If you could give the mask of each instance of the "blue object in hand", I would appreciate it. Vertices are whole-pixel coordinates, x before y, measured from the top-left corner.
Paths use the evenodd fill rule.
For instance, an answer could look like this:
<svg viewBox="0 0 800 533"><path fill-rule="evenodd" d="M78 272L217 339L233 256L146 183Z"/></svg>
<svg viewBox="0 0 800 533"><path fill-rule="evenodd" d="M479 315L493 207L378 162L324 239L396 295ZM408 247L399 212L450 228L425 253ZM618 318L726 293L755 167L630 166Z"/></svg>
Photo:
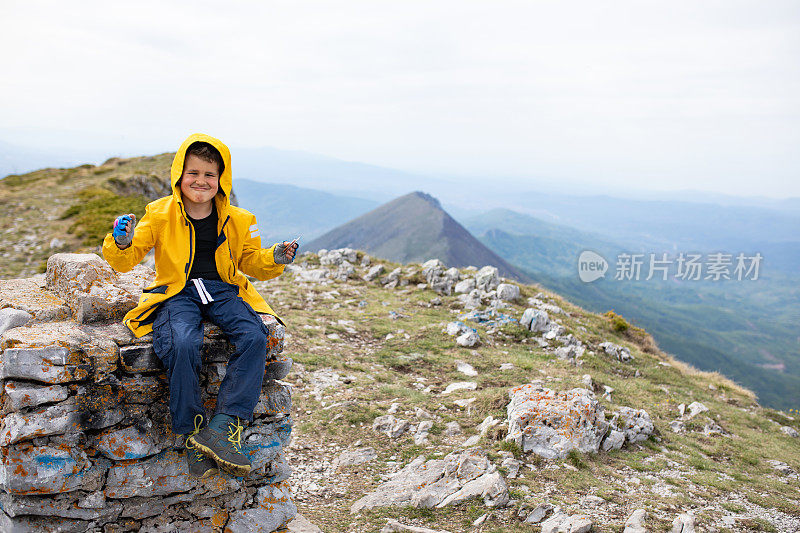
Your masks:
<svg viewBox="0 0 800 533"><path fill-rule="evenodd" d="M136 218L133 214L120 215L115 219L113 227L112 235L115 241L120 248L127 248L131 243L134 231L133 228ZM128 226L130 223L130 232L128 232Z"/></svg>
<svg viewBox="0 0 800 533"><path fill-rule="evenodd" d="M112 235L116 239L127 235L127 225L130 220L130 215L123 215L116 218L114 223Z"/></svg>

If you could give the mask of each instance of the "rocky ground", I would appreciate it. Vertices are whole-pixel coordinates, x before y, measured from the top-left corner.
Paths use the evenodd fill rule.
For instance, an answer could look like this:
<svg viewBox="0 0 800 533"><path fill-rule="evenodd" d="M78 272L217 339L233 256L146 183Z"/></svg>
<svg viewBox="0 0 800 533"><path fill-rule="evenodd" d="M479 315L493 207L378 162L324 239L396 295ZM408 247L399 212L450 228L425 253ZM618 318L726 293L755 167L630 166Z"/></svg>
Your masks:
<svg viewBox="0 0 800 533"><path fill-rule="evenodd" d="M296 363L286 380L294 386L295 432L287 455L294 470L291 478L299 511L324 531L676 531L800 531L800 423L790 415L761 407L751 393L718 374L700 372L660 352L648 335L616 317L591 314L537 287L502 282L490 269L446 269L435 262L404 266L367 259L362 253L347 250L304 255L279 279L256 284L288 324L286 352Z"/></svg>
<svg viewBox="0 0 800 533"><path fill-rule="evenodd" d="M718 374L700 372L660 352L650 336L613 313L591 314L536 286L522 286L499 278L494 267L449 269L434 259L422 265L392 265L348 249L301 256L279 279L255 283L287 324L284 353L296 362L281 386L292 386L294 433L285 455L293 470L290 481L300 513L326 532L587 531L800 531L800 424L792 415L761 407L752 393ZM90 291L80 298L64 288L66 303L31 302L53 315L33 317L41 321L63 320L62 312L73 312L80 322L98 319L109 302ZM0 310L0 329L8 340L21 330L20 310ZM17 303L33 298L36 283L27 291L22 280ZM295 521L293 531L316 531L311 523ZM9 425L0 434L10 442L19 437ZM126 287L113 300L136 300Z"/></svg>

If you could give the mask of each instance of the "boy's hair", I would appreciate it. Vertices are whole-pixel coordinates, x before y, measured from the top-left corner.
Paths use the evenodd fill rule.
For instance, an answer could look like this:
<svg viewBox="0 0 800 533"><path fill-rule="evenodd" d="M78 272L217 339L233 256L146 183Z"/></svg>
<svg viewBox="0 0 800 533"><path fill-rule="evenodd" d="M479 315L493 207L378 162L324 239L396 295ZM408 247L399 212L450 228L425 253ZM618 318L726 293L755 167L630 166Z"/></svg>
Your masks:
<svg viewBox="0 0 800 533"><path fill-rule="evenodd" d="M206 142L198 141L191 144L188 148L185 155L187 156L192 155L196 156L208 162L216 163L218 167L218 175L221 176L224 171L225 167L223 159L219 151L212 145Z"/></svg>

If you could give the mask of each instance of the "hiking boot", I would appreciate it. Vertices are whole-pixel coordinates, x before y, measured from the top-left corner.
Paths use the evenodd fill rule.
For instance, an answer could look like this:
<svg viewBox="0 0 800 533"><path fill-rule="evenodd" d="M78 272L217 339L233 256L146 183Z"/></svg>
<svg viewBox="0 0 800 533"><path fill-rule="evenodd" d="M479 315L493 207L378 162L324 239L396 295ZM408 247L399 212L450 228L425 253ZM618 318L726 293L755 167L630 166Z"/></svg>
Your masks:
<svg viewBox="0 0 800 533"><path fill-rule="evenodd" d="M220 413L214 416L209 425L196 434L189 437L188 442L194 446L201 452L215 461L220 468L236 476L244 476L248 474L251 468L250 460L241 452L241 442L243 427L241 419Z"/></svg>
<svg viewBox="0 0 800 533"><path fill-rule="evenodd" d="M187 435L184 441L189 473L194 476L203 479L212 475L218 471L217 465L214 460L202 454L189 440L193 436L200 432L203 421L203 415L197 414L194 421L195 426L194 430Z"/></svg>

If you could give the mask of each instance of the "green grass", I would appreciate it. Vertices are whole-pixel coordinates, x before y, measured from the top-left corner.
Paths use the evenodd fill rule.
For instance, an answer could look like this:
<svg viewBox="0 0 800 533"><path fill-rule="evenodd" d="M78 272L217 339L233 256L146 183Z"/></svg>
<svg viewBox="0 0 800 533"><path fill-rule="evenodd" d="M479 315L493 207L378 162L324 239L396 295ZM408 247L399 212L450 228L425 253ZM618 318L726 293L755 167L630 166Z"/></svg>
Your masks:
<svg viewBox="0 0 800 533"><path fill-rule="evenodd" d="M139 220L144 214L148 200L143 196L136 196L132 197L120 196L108 190L97 187L90 187L80 191L76 196L77 202L68 208L62 215L61 219L70 219L72 222L67 231L82 239L83 244L89 246L101 244L107 233L111 231L112 224L117 216L127 213L134 213Z"/></svg>

